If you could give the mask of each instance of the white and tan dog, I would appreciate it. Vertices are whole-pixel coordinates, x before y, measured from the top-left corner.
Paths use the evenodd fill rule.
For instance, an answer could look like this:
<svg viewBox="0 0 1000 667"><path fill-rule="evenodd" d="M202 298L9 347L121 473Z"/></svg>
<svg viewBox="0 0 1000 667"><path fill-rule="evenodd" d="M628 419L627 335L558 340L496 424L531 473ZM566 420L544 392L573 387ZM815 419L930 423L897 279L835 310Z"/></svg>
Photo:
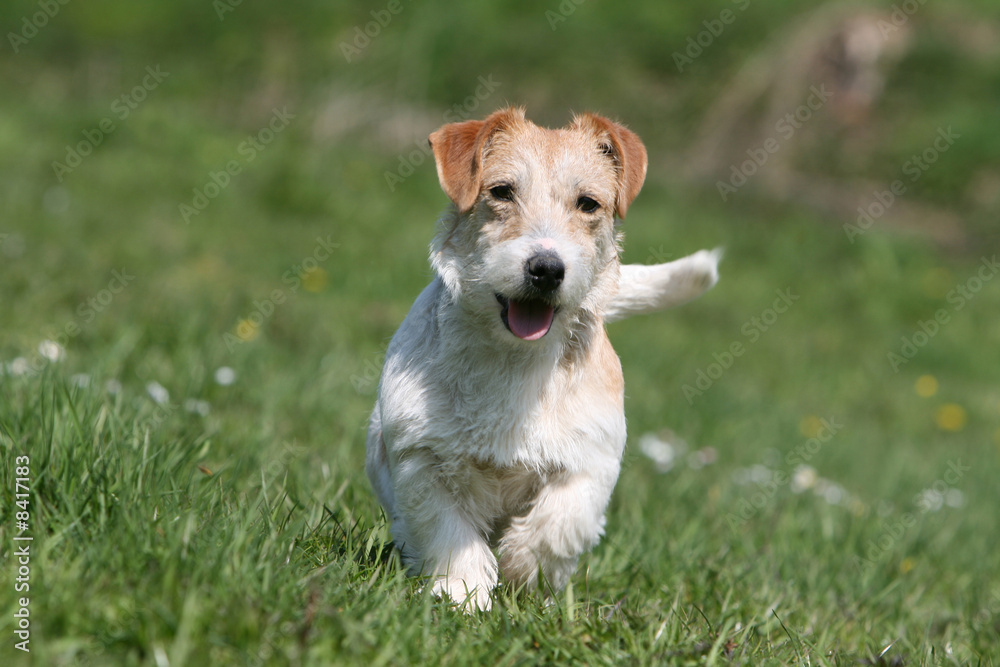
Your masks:
<svg viewBox="0 0 1000 667"><path fill-rule="evenodd" d="M598 543L604 528L604 514L617 479L626 436L622 369L605 331L605 321L676 305L700 295L717 281L718 253L702 251L677 261L651 266L619 264L621 235L616 226L641 188L648 163L645 148L633 132L600 116L583 114L562 130L541 129L525 119L523 109L510 108L493 113L486 120L447 124L429 136L441 185L453 204L440 220L430 253L436 277L419 297L389 345L367 439L367 473L391 522L394 540L411 572L432 577L434 591L468 608L489 609L499 570L513 585L537 586L539 571L556 590L567 584L581 554Z"/></svg>

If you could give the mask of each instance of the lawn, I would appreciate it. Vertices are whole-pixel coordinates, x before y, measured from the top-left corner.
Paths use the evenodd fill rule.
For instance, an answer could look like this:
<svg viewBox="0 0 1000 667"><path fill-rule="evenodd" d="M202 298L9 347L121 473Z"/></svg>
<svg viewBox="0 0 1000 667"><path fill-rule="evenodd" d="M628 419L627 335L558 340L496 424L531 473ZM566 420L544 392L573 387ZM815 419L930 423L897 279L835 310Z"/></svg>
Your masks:
<svg viewBox="0 0 1000 667"><path fill-rule="evenodd" d="M761 175L723 201L714 178L685 181L680 157L713 100L757 53L816 2L748 8L682 72L671 56L737 1L671 8L639 2L631 13L595 3L448 6L293 2L279 14L251 4L180 2L149 9L102 1L60 7L26 43L5 41L0 102L0 450L0 665L645 664L1000 665L1000 542L997 519L1000 460L1000 236L1000 139L995 132L1000 56L948 31L997 28L1000 16L992 2L965 3L960 11L925 7L908 19L912 40L861 130L834 129L825 109L781 153L808 174L859 185L873 202L952 124L961 136L912 182L892 210L960 222L961 240L913 229L888 214L854 234L857 217L772 193ZM523 103L541 124L560 125L572 110L591 108L620 118L645 139L652 159L646 185L625 221L625 262L664 262L704 248L725 246L720 283L700 300L671 311L611 324L608 330L624 367L629 440L604 539L552 603L502 587L491 614L463 615L423 592L420 581L404 576L363 469L365 429L386 344L430 276L426 253L436 217L447 203L421 139L448 119L481 116L506 102ZM20 34L41 4L17 2L0 9L2 32ZM382 20L363 48L354 27Z"/></svg>

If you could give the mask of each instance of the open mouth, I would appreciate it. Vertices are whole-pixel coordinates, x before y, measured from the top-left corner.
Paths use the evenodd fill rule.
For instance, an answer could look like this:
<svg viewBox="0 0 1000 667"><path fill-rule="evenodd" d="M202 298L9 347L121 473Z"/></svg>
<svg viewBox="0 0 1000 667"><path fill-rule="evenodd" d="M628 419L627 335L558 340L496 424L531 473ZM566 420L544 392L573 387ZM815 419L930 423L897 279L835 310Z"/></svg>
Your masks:
<svg viewBox="0 0 1000 667"><path fill-rule="evenodd" d="M496 298L501 307L501 319L510 332L524 340L533 341L541 338L549 332L553 321L556 308L544 300L536 299L509 299L498 294Z"/></svg>

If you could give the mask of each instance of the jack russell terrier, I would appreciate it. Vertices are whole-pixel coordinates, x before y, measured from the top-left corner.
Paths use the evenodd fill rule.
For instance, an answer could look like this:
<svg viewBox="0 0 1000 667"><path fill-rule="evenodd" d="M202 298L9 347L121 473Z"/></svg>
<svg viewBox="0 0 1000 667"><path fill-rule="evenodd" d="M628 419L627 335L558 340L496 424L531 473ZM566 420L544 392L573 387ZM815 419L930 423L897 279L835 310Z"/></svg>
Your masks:
<svg viewBox="0 0 1000 667"><path fill-rule="evenodd" d="M421 293L388 348L367 438L367 473L392 526L393 539L411 573L429 577L434 592L469 610L488 609L500 573L515 586L538 587L540 574L557 591L569 581L581 554L596 545L604 531L604 514L617 479L626 438L623 373L605 330L605 322L677 305L697 297L716 283L719 251L702 251L676 261L654 265L620 265L622 235L617 225L640 190L646 174L647 156L641 140L625 127L595 114L577 115L565 129L543 129L526 120L523 109L507 107L482 120L447 124L429 136L440 183L452 203L439 222L429 258L436 277Z"/></svg>

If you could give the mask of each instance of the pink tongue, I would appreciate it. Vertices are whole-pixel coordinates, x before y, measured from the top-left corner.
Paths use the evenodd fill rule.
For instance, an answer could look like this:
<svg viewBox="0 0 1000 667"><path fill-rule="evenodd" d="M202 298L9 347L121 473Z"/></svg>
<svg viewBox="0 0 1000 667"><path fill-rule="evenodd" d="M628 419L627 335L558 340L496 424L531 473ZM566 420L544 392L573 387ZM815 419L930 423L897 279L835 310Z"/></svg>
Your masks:
<svg viewBox="0 0 1000 667"><path fill-rule="evenodd" d="M539 301L533 301L521 302L510 299L508 311L508 323L512 332L520 338L531 341L539 339L547 333L552 324L554 312L553 307Z"/></svg>

